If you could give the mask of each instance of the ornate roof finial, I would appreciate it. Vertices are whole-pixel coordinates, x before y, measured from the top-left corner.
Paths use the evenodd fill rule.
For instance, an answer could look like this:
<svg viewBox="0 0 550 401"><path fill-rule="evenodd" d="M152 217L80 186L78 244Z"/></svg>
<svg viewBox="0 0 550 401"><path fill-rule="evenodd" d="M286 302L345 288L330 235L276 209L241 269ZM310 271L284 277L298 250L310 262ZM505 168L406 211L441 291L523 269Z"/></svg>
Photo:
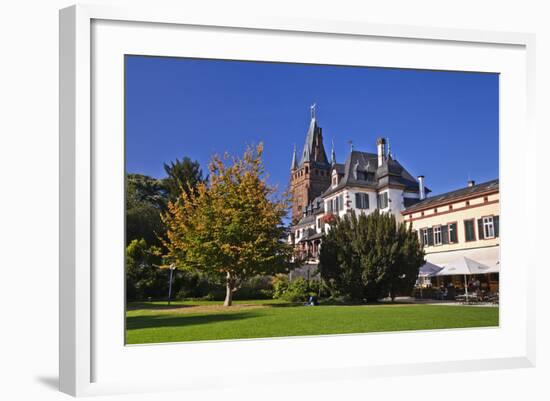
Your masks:
<svg viewBox="0 0 550 401"><path fill-rule="evenodd" d="M331 158L331 163L332 165L336 164L336 156L334 146L334 140L332 140Z"/></svg>
<svg viewBox="0 0 550 401"><path fill-rule="evenodd" d="M387 140L388 153L388 158L392 158L391 148L390 141L389 137L385 139Z"/></svg>
<svg viewBox="0 0 550 401"><path fill-rule="evenodd" d="M348 142L350 145L350 153L353 152L354 147L353 142L352 140L348 140Z"/></svg>
<svg viewBox="0 0 550 401"><path fill-rule="evenodd" d="M314 102L310 107L311 119L316 119L316 103Z"/></svg>

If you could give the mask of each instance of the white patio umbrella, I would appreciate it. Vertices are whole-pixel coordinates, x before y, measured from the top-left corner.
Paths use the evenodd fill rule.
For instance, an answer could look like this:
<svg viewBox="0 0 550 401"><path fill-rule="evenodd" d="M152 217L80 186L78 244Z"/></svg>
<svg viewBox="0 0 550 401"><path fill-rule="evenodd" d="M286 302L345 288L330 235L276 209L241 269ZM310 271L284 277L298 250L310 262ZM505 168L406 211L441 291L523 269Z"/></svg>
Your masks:
<svg viewBox="0 0 550 401"><path fill-rule="evenodd" d="M444 268L442 267L430 262L427 262L419 268L419 276L422 277L430 277L435 275Z"/></svg>
<svg viewBox="0 0 550 401"><path fill-rule="evenodd" d="M498 267L491 267L476 261L463 256L461 256L456 259L445 264L443 268L434 275L438 276L459 275L464 275L465 294L467 300L469 295L468 296L467 276L477 274L486 274L498 271Z"/></svg>

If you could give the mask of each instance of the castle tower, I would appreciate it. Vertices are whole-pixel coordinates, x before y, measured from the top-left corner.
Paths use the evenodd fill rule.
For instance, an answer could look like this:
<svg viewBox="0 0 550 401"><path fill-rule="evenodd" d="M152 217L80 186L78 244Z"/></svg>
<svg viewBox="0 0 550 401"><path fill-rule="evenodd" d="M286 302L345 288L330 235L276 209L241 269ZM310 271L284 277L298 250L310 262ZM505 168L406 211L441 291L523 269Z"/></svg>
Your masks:
<svg viewBox="0 0 550 401"><path fill-rule="evenodd" d="M322 129L318 126L315 111L315 104L311 108L311 118L299 164L296 161L296 149L294 149L293 160L291 166L291 175L290 186L292 198L292 220L294 224L302 217L307 205L328 188L330 184L330 166L323 144Z"/></svg>

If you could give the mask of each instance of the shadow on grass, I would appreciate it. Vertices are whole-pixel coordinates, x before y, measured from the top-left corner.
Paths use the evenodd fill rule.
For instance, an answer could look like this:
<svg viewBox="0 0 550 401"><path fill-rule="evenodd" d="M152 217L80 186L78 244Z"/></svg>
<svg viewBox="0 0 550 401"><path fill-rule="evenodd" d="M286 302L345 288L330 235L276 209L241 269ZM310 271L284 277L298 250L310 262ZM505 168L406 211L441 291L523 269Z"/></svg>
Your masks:
<svg viewBox="0 0 550 401"><path fill-rule="evenodd" d="M270 303L262 304L262 306L268 307L279 308L288 307L292 307L303 306L303 303L296 303L282 302L280 303Z"/></svg>
<svg viewBox="0 0 550 401"><path fill-rule="evenodd" d="M165 315L139 316L127 317L126 326L128 330L137 329L151 328L172 327L186 327L226 321L234 321L257 317L256 313L249 311L245 312L221 313L212 314L184 316Z"/></svg>
<svg viewBox="0 0 550 401"><path fill-rule="evenodd" d="M132 302L127 304L127 311L138 310L160 310L171 309L188 308L197 305L189 304L184 304L186 305L172 303L171 305L166 304L154 304L150 302Z"/></svg>

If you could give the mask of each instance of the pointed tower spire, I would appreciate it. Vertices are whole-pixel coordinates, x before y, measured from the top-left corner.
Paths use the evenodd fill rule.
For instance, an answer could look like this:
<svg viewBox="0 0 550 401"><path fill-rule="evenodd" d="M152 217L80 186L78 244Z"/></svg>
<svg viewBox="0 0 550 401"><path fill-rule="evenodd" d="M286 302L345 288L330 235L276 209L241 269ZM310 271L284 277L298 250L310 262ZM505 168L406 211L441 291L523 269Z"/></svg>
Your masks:
<svg viewBox="0 0 550 401"><path fill-rule="evenodd" d="M331 165L337 164L336 163L336 156L334 146L334 140L332 140L331 158Z"/></svg>
<svg viewBox="0 0 550 401"><path fill-rule="evenodd" d="M306 138L299 164L300 168L305 162L314 162L324 164L328 164L328 159L323 145L322 136L322 129L317 125L316 114L316 103L310 106L311 120L306 136Z"/></svg>
<svg viewBox="0 0 550 401"><path fill-rule="evenodd" d="M291 170L293 170L297 169L296 152L296 145L294 145L293 153L292 158L291 166Z"/></svg>

